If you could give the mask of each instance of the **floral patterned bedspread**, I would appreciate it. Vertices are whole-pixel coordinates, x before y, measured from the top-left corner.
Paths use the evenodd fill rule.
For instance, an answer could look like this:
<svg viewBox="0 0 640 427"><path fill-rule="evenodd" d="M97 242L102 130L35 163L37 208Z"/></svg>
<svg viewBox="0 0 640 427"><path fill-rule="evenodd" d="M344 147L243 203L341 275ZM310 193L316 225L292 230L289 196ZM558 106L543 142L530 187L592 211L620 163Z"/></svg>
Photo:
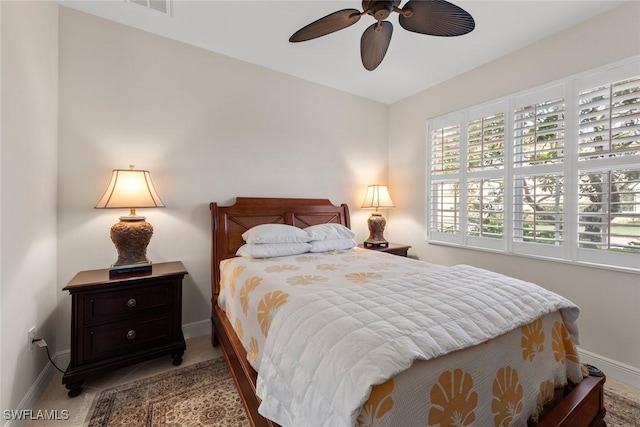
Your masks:
<svg viewBox="0 0 640 427"><path fill-rule="evenodd" d="M218 304L223 309L248 353L248 360L255 370L259 369L262 350L272 319L282 305L298 295L318 292L338 287L353 286L388 278L409 276L423 272L429 268L444 268L437 265L364 249L355 248L351 250L315 253L273 258L258 258L238 257L222 261L221 266L220 294Z"/></svg>
<svg viewBox="0 0 640 427"><path fill-rule="evenodd" d="M470 425L526 425L527 419L536 417L542 406L552 398L554 389L566 385L568 377L577 382L582 374L575 346L559 312L553 312L513 331L481 344L426 361L418 360L408 369L381 384L374 385L357 418L357 426ZM272 321L279 309L296 296L341 287L354 286L396 277L406 277L442 267L397 256L357 249L353 250L265 259L235 258L221 263L221 292L219 301L247 351L249 360L254 368L259 369L265 342ZM320 419L307 425L322 425Z"/></svg>

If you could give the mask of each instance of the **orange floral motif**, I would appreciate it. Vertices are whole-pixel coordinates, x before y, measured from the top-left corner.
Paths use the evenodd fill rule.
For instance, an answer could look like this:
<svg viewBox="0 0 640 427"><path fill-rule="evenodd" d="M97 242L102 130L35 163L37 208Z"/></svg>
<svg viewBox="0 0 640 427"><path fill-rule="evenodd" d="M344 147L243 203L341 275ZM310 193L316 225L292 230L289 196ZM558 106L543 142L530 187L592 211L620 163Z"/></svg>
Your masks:
<svg viewBox="0 0 640 427"><path fill-rule="evenodd" d="M296 261L301 262L308 262L312 261L316 259L316 257L308 255L304 255L306 256L301 256L296 258Z"/></svg>
<svg viewBox="0 0 640 427"><path fill-rule="evenodd" d="M364 260L367 258L361 255L349 255L351 256L346 256L342 258L343 260L348 262L360 260Z"/></svg>
<svg viewBox="0 0 640 427"><path fill-rule="evenodd" d="M552 347L554 354L555 360L564 363L565 359L575 363L579 363L579 359L575 345L568 331L563 323L558 321L554 323L552 334Z"/></svg>
<svg viewBox="0 0 640 427"><path fill-rule="evenodd" d="M365 273L350 273L345 275L345 278L350 281L356 283L365 283L371 280L380 278L382 277L380 274L376 273L367 272Z"/></svg>
<svg viewBox="0 0 640 427"><path fill-rule="evenodd" d="M273 292L266 293L263 298L259 303L257 309L257 317L263 334L266 338L272 319L273 315L279 307L286 303L289 295L278 290Z"/></svg>
<svg viewBox="0 0 640 427"><path fill-rule="evenodd" d="M492 413L494 417L496 427L506 427L510 426L517 414L521 412L523 408L522 400L523 394L523 387L519 383L518 375L517 371L509 366L499 369L493 384L493 397L491 407Z"/></svg>
<svg viewBox="0 0 640 427"><path fill-rule="evenodd" d="M243 335L243 328L242 321L238 318L236 318L235 323L234 329L239 339L242 339Z"/></svg>
<svg viewBox="0 0 640 427"><path fill-rule="evenodd" d="M545 404L553 400L555 390L554 389L554 384L550 381L546 381L541 383L539 389L539 393L537 397L536 410L536 414L541 414Z"/></svg>
<svg viewBox="0 0 640 427"><path fill-rule="evenodd" d="M265 271L271 273L283 272L288 271L295 271L300 269L301 268L293 265L274 265L276 266L271 266L266 268Z"/></svg>
<svg viewBox="0 0 640 427"><path fill-rule="evenodd" d="M250 362L254 361L258 357L259 351L258 342L255 337L252 337L250 341L250 348L248 353L247 354L247 360Z"/></svg>
<svg viewBox="0 0 640 427"><path fill-rule="evenodd" d="M542 319L540 318L535 321L521 327L522 334L521 343L523 359L526 360L533 361L537 353L542 353L544 349L544 345L545 335L543 329Z"/></svg>
<svg viewBox="0 0 640 427"><path fill-rule="evenodd" d="M224 288L225 290L226 284L227 270L228 270L232 263L228 260L225 260L221 265L221 279L219 285L221 293Z"/></svg>
<svg viewBox="0 0 640 427"><path fill-rule="evenodd" d="M229 300L226 301L225 309L225 313L228 319L231 319L232 315L231 310L231 304Z"/></svg>
<svg viewBox="0 0 640 427"><path fill-rule="evenodd" d="M291 285L308 285L312 283L327 282L328 278L323 276L311 275L301 275L299 276L292 276L287 279L287 283Z"/></svg>
<svg viewBox="0 0 640 427"><path fill-rule="evenodd" d="M249 305L249 299L250 293L262 282L262 278L254 276L245 281L245 283L240 291L240 301L242 308L243 313L246 317L248 311Z"/></svg>
<svg viewBox="0 0 640 427"><path fill-rule="evenodd" d="M234 295L235 293L236 280L239 275L244 271L246 267L244 266L237 266L233 271L231 274L229 281L229 290L231 295Z"/></svg>
<svg viewBox="0 0 640 427"><path fill-rule="evenodd" d="M357 427L370 427L374 425L375 420L381 418L393 408L394 404L391 394L394 388L394 383L392 378L384 383L373 386L370 396L363 406L357 420Z"/></svg>
<svg viewBox="0 0 640 427"><path fill-rule="evenodd" d="M428 415L428 424L435 426L468 426L473 424L475 420L475 411L478 401L478 395L473 389L473 380L470 374L464 372L460 369L456 369L452 371L446 371L441 374L437 382L432 388L430 394L431 408Z"/></svg>
<svg viewBox="0 0 640 427"><path fill-rule="evenodd" d="M347 267L347 265L343 264L321 264L317 266L317 269L324 271L333 271L342 268Z"/></svg>

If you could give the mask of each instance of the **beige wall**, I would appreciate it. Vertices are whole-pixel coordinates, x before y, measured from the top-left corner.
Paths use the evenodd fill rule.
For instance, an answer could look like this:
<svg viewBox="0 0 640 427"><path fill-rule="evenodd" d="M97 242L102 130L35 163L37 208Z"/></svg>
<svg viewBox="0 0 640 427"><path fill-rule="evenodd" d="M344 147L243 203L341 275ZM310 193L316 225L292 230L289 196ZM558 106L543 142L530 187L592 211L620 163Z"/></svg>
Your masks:
<svg viewBox="0 0 640 427"><path fill-rule="evenodd" d="M582 349L629 366L636 377L640 374L640 333L637 328L640 322L640 275L488 253L442 246L428 245L425 241L425 202L426 124L428 119L472 105L481 103L640 53L640 28L637 24L640 13L640 3L634 2L584 24L563 32L392 105L390 110L389 169L390 187L397 207L389 215L389 237L395 241L411 244L413 254L424 260L450 265L460 263L472 264L535 282L569 298L581 306L582 312L580 318Z"/></svg>
<svg viewBox="0 0 640 427"><path fill-rule="evenodd" d="M307 197L327 198L336 203L347 202L352 208L352 221L361 241L365 238L367 212L359 209L367 184L387 179L388 110L387 106L138 30L62 7L60 11L60 76L59 207L59 290L79 270L108 267L117 257L108 230L125 211L92 209L105 189L112 169L131 165L150 170L156 187L167 209L138 209L156 229L147 252L151 262L182 260L190 273L185 280L183 324L202 321L210 318L210 221L208 203L214 200L227 205L237 196ZM61 351L69 348L70 296L58 290L60 339L56 348Z"/></svg>
<svg viewBox="0 0 640 427"><path fill-rule="evenodd" d="M46 353L40 349L29 351L27 332L32 325L37 327L38 335L50 343L55 343L56 277L56 210L58 66L58 7L56 2L19 1L15 2L1 1L0 6L1 52L0 179L0 242L1 335L0 408L5 409L16 409L23 398L29 398L29 391L47 363Z"/></svg>

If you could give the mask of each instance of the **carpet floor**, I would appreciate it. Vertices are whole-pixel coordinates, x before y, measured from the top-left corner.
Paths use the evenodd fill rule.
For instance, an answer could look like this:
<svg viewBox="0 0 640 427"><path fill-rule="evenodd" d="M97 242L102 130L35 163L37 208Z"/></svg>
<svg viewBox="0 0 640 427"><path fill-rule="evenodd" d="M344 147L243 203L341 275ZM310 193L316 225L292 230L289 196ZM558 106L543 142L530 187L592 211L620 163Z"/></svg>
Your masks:
<svg viewBox="0 0 640 427"><path fill-rule="evenodd" d="M626 396L622 393L607 387L605 382L605 407L607 411L605 418L608 427L629 427L640 426L640 401L634 400Z"/></svg>
<svg viewBox="0 0 640 427"><path fill-rule="evenodd" d="M105 390L97 397L94 408L90 415L89 427L117 427L132 426L141 427L198 426L243 427L250 425L238 393L223 358L218 358L129 383Z"/></svg>
<svg viewBox="0 0 640 427"><path fill-rule="evenodd" d="M250 425L241 401L223 358L217 358L105 390L97 397L88 422L89 427L122 427L126 426L169 427L204 426L244 427ZM640 426L640 401L634 399L638 396L628 396L606 386L605 391L606 422L609 427L625 427Z"/></svg>

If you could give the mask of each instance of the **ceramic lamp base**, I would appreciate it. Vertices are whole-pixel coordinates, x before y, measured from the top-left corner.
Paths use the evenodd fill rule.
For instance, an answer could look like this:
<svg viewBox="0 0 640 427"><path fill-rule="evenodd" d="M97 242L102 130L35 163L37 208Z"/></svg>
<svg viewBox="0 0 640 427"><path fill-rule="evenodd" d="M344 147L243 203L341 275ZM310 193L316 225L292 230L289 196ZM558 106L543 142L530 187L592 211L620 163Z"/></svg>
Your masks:
<svg viewBox="0 0 640 427"><path fill-rule="evenodd" d="M386 223L386 219L379 213L372 213L368 220L369 236L364 242L364 247L388 247L388 242L384 238L383 234Z"/></svg>
<svg viewBox="0 0 640 427"><path fill-rule="evenodd" d="M151 264L146 255L147 247L153 234L153 228L151 224L145 221L146 218L142 216L127 216L125 217L120 217L120 221L112 226L110 234L112 241L117 249L118 257L116 261L111 267L110 271L119 272L128 272L151 269Z"/></svg>

